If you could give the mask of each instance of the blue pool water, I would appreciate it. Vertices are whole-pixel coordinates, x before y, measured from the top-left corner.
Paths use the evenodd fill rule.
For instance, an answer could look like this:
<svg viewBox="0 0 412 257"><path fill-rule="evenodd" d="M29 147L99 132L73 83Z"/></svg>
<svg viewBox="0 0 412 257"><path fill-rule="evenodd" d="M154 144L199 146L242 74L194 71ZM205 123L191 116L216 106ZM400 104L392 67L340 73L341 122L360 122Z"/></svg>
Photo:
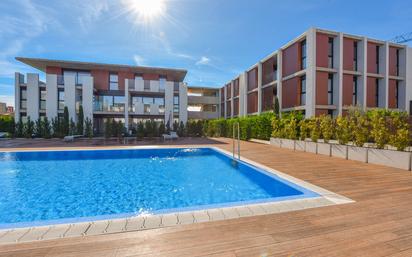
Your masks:
<svg viewBox="0 0 412 257"><path fill-rule="evenodd" d="M148 213L157 213L259 202L318 196L317 194L245 163L241 162L234 166L230 157L210 148L200 149L156 149L122 150L67 151L0 153L0 227L14 227L26 225L48 224L119 217Z"/></svg>

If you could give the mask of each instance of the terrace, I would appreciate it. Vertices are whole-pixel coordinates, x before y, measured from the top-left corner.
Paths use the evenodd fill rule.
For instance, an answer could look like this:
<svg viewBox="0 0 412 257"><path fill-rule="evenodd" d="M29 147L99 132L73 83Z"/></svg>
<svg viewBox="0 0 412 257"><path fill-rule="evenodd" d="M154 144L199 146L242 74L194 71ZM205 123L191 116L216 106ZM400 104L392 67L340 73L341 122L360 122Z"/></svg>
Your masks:
<svg viewBox="0 0 412 257"><path fill-rule="evenodd" d="M374 165L283 149L264 144L249 142L241 142L242 157L247 158L264 165L352 199L354 203L265 215L155 229L143 231L80 237L0 246L0 256L224 256L393 256L412 256L412 223L410 201L412 190L412 178L409 173L403 170ZM94 140L93 142L82 141L72 144L68 147L60 141L35 142L21 139L5 142L3 150L40 148L55 149L83 147L94 145L95 148L112 147L125 147L113 141ZM211 145L231 152L231 139L188 139L179 140L168 144L186 146ZM160 144L154 142L137 142L137 144Z"/></svg>

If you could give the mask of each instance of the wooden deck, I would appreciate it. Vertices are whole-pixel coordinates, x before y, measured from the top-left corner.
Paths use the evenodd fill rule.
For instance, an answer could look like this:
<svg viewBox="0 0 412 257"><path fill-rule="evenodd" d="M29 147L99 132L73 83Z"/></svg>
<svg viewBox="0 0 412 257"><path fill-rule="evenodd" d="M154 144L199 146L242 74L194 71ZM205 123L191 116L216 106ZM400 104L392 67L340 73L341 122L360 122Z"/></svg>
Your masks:
<svg viewBox="0 0 412 257"><path fill-rule="evenodd" d="M299 152L295 152L267 145L247 142L242 142L242 155L250 159L355 200L356 203L311 209L286 213L182 226L177 227L90 237L66 239L4 246L0 246L0 256L52 256L56 257L83 256L91 257L96 256L215 256L229 257L240 256L402 256L412 257L412 175L407 171ZM220 144L213 144L227 150L231 149L230 140L219 139Z"/></svg>

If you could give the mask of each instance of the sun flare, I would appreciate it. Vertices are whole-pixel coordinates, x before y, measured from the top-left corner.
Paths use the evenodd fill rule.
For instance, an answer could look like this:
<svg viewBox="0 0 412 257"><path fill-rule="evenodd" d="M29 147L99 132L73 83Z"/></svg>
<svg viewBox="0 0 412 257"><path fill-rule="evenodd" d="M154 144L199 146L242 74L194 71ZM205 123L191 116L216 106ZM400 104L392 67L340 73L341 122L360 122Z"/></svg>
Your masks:
<svg viewBox="0 0 412 257"><path fill-rule="evenodd" d="M137 20L141 21L142 20L146 22L150 21L157 18L159 16L163 15L166 9L166 5L165 0L127 0L127 8L128 6L130 12L136 15Z"/></svg>

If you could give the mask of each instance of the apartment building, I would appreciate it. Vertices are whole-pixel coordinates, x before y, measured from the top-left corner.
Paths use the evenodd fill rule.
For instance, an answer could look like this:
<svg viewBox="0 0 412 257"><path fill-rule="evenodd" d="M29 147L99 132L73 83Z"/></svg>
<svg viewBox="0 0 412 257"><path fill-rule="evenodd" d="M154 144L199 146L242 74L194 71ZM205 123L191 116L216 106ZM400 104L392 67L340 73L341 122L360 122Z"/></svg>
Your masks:
<svg viewBox="0 0 412 257"><path fill-rule="evenodd" d="M33 120L47 116L49 120L63 115L64 107L68 108L70 118L76 121L80 105L82 106L85 118L92 119L96 134L103 133L105 120L112 119L124 122L125 126L130 130L137 125L139 121L150 119L158 122L163 121L171 124L175 121L187 122L187 85L183 82L187 72L186 70L94 63L88 62L66 61L16 57L17 60L45 73L46 82L39 81L39 74L30 73L25 76L19 73L15 74L15 120L24 120L29 117Z"/></svg>
<svg viewBox="0 0 412 257"><path fill-rule="evenodd" d="M231 117L251 115L273 110L275 95L279 102L281 112L302 111L308 117L326 114L335 116L345 114L350 106L359 106L364 109L373 108L381 108L405 110L411 113L412 109L412 49L405 45L332 31L312 28L257 63L222 87L220 91L220 113L222 117Z"/></svg>
<svg viewBox="0 0 412 257"><path fill-rule="evenodd" d="M206 87L202 87L188 86L188 119L199 120L214 119L219 118L219 111L220 103L219 99L220 89L218 88Z"/></svg>

